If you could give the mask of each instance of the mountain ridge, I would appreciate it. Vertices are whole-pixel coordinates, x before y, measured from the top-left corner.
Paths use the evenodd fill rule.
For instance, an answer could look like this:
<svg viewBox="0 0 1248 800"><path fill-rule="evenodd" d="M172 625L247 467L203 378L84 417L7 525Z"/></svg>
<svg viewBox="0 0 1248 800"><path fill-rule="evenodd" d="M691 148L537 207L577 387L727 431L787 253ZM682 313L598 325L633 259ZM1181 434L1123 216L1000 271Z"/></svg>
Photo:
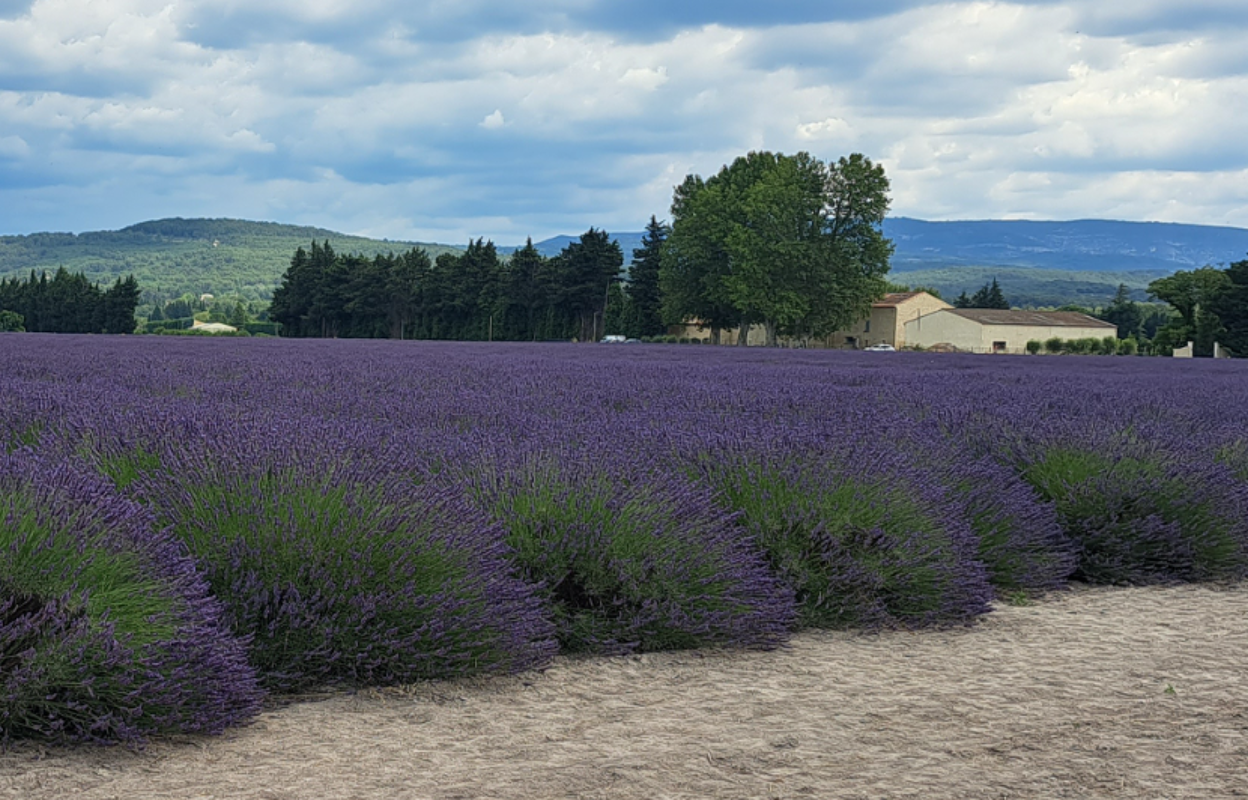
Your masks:
<svg viewBox="0 0 1248 800"><path fill-rule="evenodd" d="M1248 255L1248 229L1223 226L1090 219L1063 221L1001 220L927 221L906 217L889 217L883 231L896 245L890 276L894 281L934 287L951 296L996 277L1003 279L1007 297L1019 305L1107 302L1119 283L1125 283L1137 299L1144 299L1148 282L1177 270L1229 263ZM171 218L139 222L118 230L0 236L0 278L65 268L102 284L133 273L150 299L168 299L184 293L236 294L253 299L265 299L277 284L296 248L327 239L336 251L374 255L422 247L435 257L440 253L462 251L463 246L361 237L312 226L221 218ZM580 236L563 234L533 243L544 255L555 255ZM641 242L642 231L610 234L622 247L626 265ZM518 246L498 246L501 253L513 252Z"/></svg>

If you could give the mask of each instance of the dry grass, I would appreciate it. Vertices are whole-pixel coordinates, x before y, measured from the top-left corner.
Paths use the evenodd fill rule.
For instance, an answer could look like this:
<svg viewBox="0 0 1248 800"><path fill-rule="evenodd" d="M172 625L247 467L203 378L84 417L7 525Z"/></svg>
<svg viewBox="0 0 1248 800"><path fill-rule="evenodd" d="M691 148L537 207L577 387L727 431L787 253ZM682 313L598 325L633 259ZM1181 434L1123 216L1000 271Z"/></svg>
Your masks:
<svg viewBox="0 0 1248 800"><path fill-rule="evenodd" d="M324 698L272 710L251 726L220 737L158 742L141 754L119 749L50 751L24 745L0 757L0 798L47 799L219 798L361 800L368 798L1062 798L1221 798L1248 795L1248 588L1175 587L1125 590L1080 589L1025 607L1002 607L973 630L873 635L807 632L780 653L690 652L617 659L561 660L546 672L505 679L429 685Z"/></svg>

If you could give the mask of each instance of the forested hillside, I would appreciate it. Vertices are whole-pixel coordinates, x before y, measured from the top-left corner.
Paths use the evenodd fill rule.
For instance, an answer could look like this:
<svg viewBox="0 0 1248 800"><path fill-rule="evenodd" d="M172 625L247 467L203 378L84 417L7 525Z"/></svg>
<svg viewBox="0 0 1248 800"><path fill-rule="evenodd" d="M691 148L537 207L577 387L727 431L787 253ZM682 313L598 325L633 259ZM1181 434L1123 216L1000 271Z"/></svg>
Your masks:
<svg viewBox="0 0 1248 800"><path fill-rule="evenodd" d="M994 279L998 282L1012 306L1028 308L1056 307L1065 305L1104 306L1113 299L1120 285L1126 285L1131 300L1144 301L1149 297L1147 288L1150 283L1170 273L1161 271L1149 272L1097 272L1005 266L984 267L972 266L926 268L915 270L899 270L895 265L889 276L894 283L937 289L944 298L951 300L962 292L971 293Z"/></svg>
<svg viewBox="0 0 1248 800"><path fill-rule="evenodd" d="M144 292L144 303L164 302L186 293L240 296L251 300L268 299L289 264L292 252L314 239L329 242L338 250L370 256L422 247L433 257L445 252L458 252L458 248L445 245L384 241L350 236L318 228L227 219L186 219L174 218L141 223L121 230L77 234L47 233L0 237L0 277L29 277L30 271L54 273L60 266L72 273L83 273L90 282L110 285L118 278L133 275Z"/></svg>

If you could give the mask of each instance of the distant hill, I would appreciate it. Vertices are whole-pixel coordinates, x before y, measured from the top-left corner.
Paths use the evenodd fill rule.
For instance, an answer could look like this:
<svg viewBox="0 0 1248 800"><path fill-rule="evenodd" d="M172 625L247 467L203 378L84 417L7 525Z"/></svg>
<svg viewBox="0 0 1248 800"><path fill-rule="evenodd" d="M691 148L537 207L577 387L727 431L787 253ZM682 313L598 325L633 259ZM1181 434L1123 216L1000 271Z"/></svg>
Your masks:
<svg viewBox="0 0 1248 800"><path fill-rule="evenodd" d="M1248 257L1248 229L1163 223L1086 220L1063 222L1001 221L929 222L901 217L885 221L884 232L896 245L890 277L894 282L935 287L949 300L966 290L969 294L996 277L1009 301L1014 305L1036 307L1068 304L1103 305L1111 300L1119 284L1126 284L1135 300L1147 300L1147 284L1175 271L1229 263Z"/></svg>
<svg viewBox="0 0 1248 800"><path fill-rule="evenodd" d="M1127 285L1136 300L1146 300L1149 282L1178 270L1230 263L1248 257L1248 229L1163 223L1084 220L1065 222L1003 221L931 222L896 216L885 221L884 232L896 245L890 277L893 281L936 288L949 299L964 291L971 293L996 277L1010 302L1020 306L1101 305L1113 298L1119 284ZM554 255L579 237L559 236L534 244L545 255ZM612 234L624 250L626 263L631 259L632 248L640 247L642 232Z"/></svg>
<svg viewBox="0 0 1248 800"><path fill-rule="evenodd" d="M969 295L994 279L998 281L1007 300L1014 306L1034 308L1053 307L1072 304L1092 307L1105 305L1112 300L1120 284L1127 285L1132 300L1148 302L1147 284L1169 273L1161 271L1123 272L1096 272L1072 271L1026 267L972 267L963 266L899 271L890 271L889 280L896 283L933 288L939 291L944 299L951 301L964 291Z"/></svg>
<svg viewBox="0 0 1248 800"><path fill-rule="evenodd" d="M1014 266L1089 272L1169 272L1237 261L1248 256L1248 229L1167 223L1084 220L1066 222L986 221L930 222L900 217L886 220L883 232L897 245L892 268L898 272L947 266Z"/></svg>
<svg viewBox="0 0 1248 800"><path fill-rule="evenodd" d="M620 244L624 257L625 266L631 264L633 251L641 248L644 232L626 232L622 233L611 233L611 239ZM570 244L580 240L580 234L575 236L561 235L534 243L534 247L544 256L549 257L557 255ZM500 252L512 253L519 247L500 248Z"/></svg>
<svg viewBox="0 0 1248 800"><path fill-rule="evenodd" d="M175 218L140 223L117 231L103 231L78 234L48 233L0 237L0 277L27 276L32 270L53 272L59 267L85 274L91 281L109 283L121 276L134 273L148 300L173 298L185 293L237 294L253 299L268 298L298 247L328 240L336 251L370 255L408 250L415 246L425 247L432 255L462 249L445 245L379 240L351 236L319 228L228 219L187 219Z"/></svg>
<svg viewBox="0 0 1248 800"><path fill-rule="evenodd" d="M1149 281L1178 270L1228 263L1248 257L1248 230L1214 226L1086 220L1066 222L997 221L930 222L899 217L885 220L885 233L897 244L890 277L895 281L935 287L949 298L964 290L971 292L996 276L1009 300L1017 305L1101 304L1109 301L1119 283L1125 283L1142 300ZM121 275L134 274L150 299L166 299L186 293L240 294L253 299L268 298L297 247L328 239L336 251L372 255L424 247L433 256L463 249L451 245L367 239L318 228L227 219L173 219L144 222L121 230L76 234L48 233L0 237L0 278L60 268L85 273L92 281L110 283ZM534 243L544 255L553 256L580 236L564 235ZM623 249L626 265L641 242L643 232L612 233ZM500 247L500 252L511 252L515 247Z"/></svg>

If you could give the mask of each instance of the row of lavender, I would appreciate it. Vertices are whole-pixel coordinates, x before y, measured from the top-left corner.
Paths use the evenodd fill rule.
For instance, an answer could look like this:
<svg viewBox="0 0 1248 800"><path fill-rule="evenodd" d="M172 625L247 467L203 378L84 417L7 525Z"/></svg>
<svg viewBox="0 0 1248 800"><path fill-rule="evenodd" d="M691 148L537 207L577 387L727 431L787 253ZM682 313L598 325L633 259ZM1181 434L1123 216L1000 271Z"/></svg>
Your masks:
<svg viewBox="0 0 1248 800"><path fill-rule="evenodd" d="M535 667L559 651L612 653L703 646L774 647L800 626L910 627L971 622L997 597L1061 588L1069 580L1132 583L1240 578L1248 567L1248 385L1237 362L1114 361L707 349L334 342L162 340L28 335L0 340L0 736L129 742L166 731L217 731L255 715L265 692L295 692L323 684L379 685Z"/></svg>

